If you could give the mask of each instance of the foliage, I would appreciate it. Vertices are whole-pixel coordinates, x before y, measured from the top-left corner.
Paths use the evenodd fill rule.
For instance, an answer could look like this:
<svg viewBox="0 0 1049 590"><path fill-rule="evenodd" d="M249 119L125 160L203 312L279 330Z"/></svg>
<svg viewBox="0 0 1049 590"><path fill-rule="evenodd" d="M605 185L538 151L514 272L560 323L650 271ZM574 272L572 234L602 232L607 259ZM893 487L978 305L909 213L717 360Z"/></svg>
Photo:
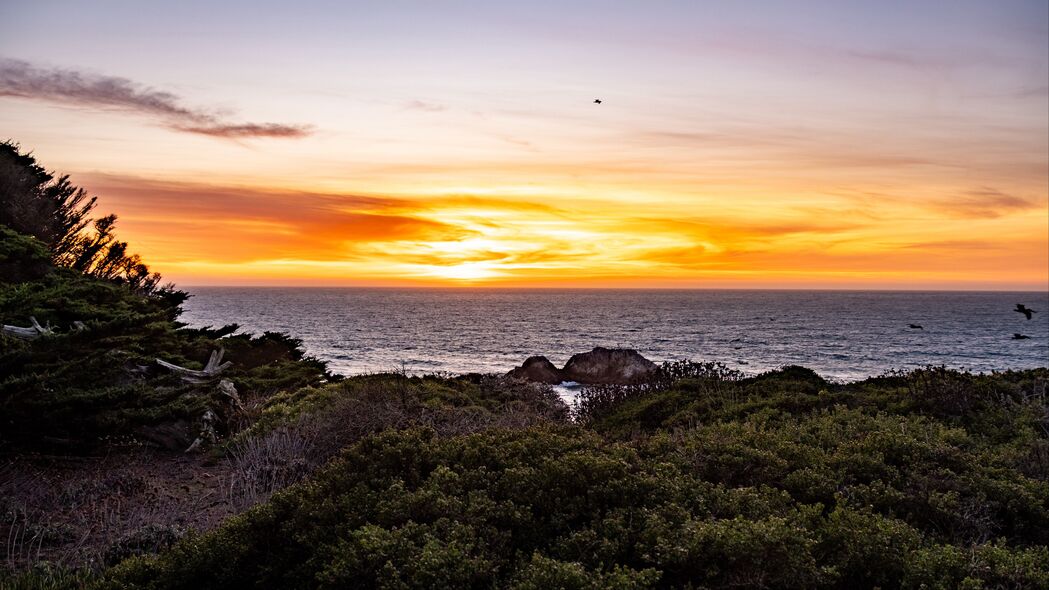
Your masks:
<svg viewBox="0 0 1049 590"><path fill-rule="evenodd" d="M230 335L237 329L187 329L176 321L187 293L171 289L157 289L147 297L123 283L104 280L48 264L45 272L34 280L0 284L0 323L26 326L30 316L51 327L55 335L27 341L0 335L0 441L20 446L90 446L107 437L128 435L145 428L180 420L192 422L210 408L227 422L231 419L229 403L212 384L188 385L154 363L157 358L191 368L201 368L213 349L224 348L233 368L224 373L245 396L267 396L283 390L319 384L331 378L322 362L303 356L301 342L281 334L267 333L260 336ZM39 254L38 241L4 230L0 253L25 247Z"/></svg>
<svg viewBox="0 0 1049 590"><path fill-rule="evenodd" d="M158 556L130 559L104 575L106 588L190 588L202 585L297 588L360 587L594 587L595 582L618 587L674 587L827 588L1003 585L1009 587L1040 587L1049 575L1045 537L1046 482L1029 481L999 466L965 467L974 451L963 433L921 417L912 421L837 408L765 433L756 421L673 435L664 433L633 443L612 443L579 427L537 427L521 431L499 430L442 438L432 430L389 431L362 440L308 481L280 493L211 534L184 540ZM980 540L952 511L974 497L987 504L996 540ZM936 490L933 478L953 469L969 489ZM940 462L933 474L922 466L907 474L908 464Z"/></svg>
<svg viewBox="0 0 1049 590"><path fill-rule="evenodd" d="M49 254L45 244L36 239L0 225L0 284L7 283L17 283L41 279L50 271Z"/></svg>
<svg viewBox="0 0 1049 590"><path fill-rule="evenodd" d="M29 235L39 240L49 247L55 260L70 256L81 232L90 224L89 214L96 205L96 197L88 197L85 191L72 185L68 176L55 177L53 173L45 170L30 153L22 153L18 144L7 141L0 143L0 196L0 224L18 233Z"/></svg>
<svg viewBox="0 0 1049 590"><path fill-rule="evenodd" d="M113 565L131 556L155 553L171 545L186 534L180 527L151 524L124 536L108 548L104 556L105 564Z"/></svg>
<svg viewBox="0 0 1049 590"><path fill-rule="evenodd" d="M89 276L126 285L135 292L149 295L160 288L160 274L150 272L139 256L128 252L128 244L117 239L114 233L117 217L109 215L93 220L89 216L96 204L96 197L89 197L83 189L72 185L68 176L55 177L54 173L45 170L30 153L22 153L18 145L8 141L0 144L0 224L19 234L28 235L42 242L50 251L50 258L57 266L69 268Z"/></svg>

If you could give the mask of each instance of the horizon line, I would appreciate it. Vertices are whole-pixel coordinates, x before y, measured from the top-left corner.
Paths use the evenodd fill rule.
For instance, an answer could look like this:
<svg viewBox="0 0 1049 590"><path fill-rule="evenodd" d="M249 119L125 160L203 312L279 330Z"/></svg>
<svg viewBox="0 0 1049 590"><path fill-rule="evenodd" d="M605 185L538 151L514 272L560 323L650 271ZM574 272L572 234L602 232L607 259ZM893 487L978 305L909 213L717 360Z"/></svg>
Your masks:
<svg viewBox="0 0 1049 590"><path fill-rule="evenodd" d="M849 287L733 287L669 286L628 287L590 286L554 286L444 285L363 285L313 284L305 285L283 284L199 284L195 285L175 285L176 289L220 288L225 289L239 288L258 289L383 289L394 290L398 289L443 290L533 290L537 291L570 290L607 291L761 291L886 292L901 292L1006 293L1043 293L1049 295L1049 285L1044 289L1010 288L925 288L890 287L855 288Z"/></svg>

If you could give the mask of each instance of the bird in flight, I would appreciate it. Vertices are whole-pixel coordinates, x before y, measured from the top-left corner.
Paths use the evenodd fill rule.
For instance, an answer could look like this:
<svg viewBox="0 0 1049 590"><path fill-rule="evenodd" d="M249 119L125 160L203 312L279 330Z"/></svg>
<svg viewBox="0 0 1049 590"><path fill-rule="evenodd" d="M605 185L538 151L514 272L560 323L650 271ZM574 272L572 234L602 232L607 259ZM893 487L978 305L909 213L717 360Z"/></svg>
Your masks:
<svg viewBox="0 0 1049 590"><path fill-rule="evenodd" d="M1032 320L1032 314L1037 313L1035 310L1028 308L1023 304L1017 303L1015 311L1024 314L1028 320Z"/></svg>
<svg viewBox="0 0 1049 590"><path fill-rule="evenodd" d="M595 99L593 102L596 104L601 104L602 102L602 100L600 99Z"/></svg>
<svg viewBox="0 0 1049 590"><path fill-rule="evenodd" d="M924 330L923 326L916 324L909 324L910 329Z"/></svg>

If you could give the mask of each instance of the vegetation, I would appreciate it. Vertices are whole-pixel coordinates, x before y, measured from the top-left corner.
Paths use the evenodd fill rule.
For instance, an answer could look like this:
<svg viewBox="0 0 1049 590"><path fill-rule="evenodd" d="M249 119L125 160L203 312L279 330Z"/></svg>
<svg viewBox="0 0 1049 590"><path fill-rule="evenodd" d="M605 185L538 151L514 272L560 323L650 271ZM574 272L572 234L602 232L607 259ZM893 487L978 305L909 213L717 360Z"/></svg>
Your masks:
<svg viewBox="0 0 1049 590"><path fill-rule="evenodd" d="M71 184L68 176L56 177L39 165L31 154L21 152L18 145L8 141L0 144L0 193L4 197L0 204L0 224L18 233L34 237L48 247L51 260L59 266L66 267L93 277L123 283L136 293L151 294L159 287L160 275L150 272L139 256L128 252L128 243L117 240L114 233L117 217L113 214L92 220L89 216L96 205L97 198L88 196L84 190Z"/></svg>
<svg viewBox="0 0 1049 590"><path fill-rule="evenodd" d="M281 334L235 335L236 324L217 329L188 329L176 321L187 293L159 285L159 279L112 234L116 217L88 218L96 202L64 177L56 178L37 164L34 158L8 142L0 145L0 186L4 191L0 207L0 309L0 323L25 327L32 317L52 330L52 336L30 340L0 334L0 444L23 448L59 447L88 450L103 440L135 434L167 439L171 445L189 443L197 421L209 410L220 418L219 430L229 431L237 419L227 398L211 384L188 383L154 363L157 358L199 370L212 351L223 347L234 366L225 374L245 396L265 396L334 379L321 362L304 357L299 341ZM170 436L173 427L182 433Z"/></svg>
<svg viewBox="0 0 1049 590"><path fill-rule="evenodd" d="M0 542L0 587L15 588L764 588L1049 588L1049 369L977 375L934 367L846 384L830 384L809 369L792 366L750 378L717 364L670 363L646 384L584 388L573 414L549 387L491 376L329 375L321 362L304 356L298 341L281 334L239 335L236 325L191 330L176 321L186 294L143 278L105 224L88 229L92 200L5 143L0 177L0 323L25 326L33 316L52 331L33 340L0 335ZM158 358L195 370L219 347L232 364L222 375L240 396L234 400L219 377L187 380L157 364ZM206 428L213 439L186 455L186 442Z"/></svg>
<svg viewBox="0 0 1049 590"><path fill-rule="evenodd" d="M213 349L224 348L234 367L225 374L240 391L256 396L331 380L321 362L304 358L298 341L279 334L233 335L236 325L217 330L187 329L176 321L185 294L174 290L157 290L145 297L125 283L98 279L66 268L50 267L35 281L12 283L0 281L0 323L25 326L31 316L54 330L54 336L29 340L0 335L0 404L3 408L2 442L18 446L46 443L75 447L177 420L194 420L210 409L226 420L230 418L227 400L212 386L187 383L154 363L157 358L199 370ZM4 254L34 243L6 231L0 244L0 265L26 259ZM23 276L38 262L30 260L19 274Z"/></svg>
<svg viewBox="0 0 1049 590"><path fill-rule="evenodd" d="M408 588L441 587L750 587L754 588L971 587L1041 588L1049 584L1049 470L1045 397L1049 370L983 376L933 369L834 387L809 371L793 367L748 379L695 366L706 377L680 380L667 389L634 391L576 425L550 425L449 436L430 429L390 430L352 445L305 484L288 489L208 535L187 538L159 556L130 559L106 574L105 588L192 588L213 580L220 586ZM960 398L969 400L965 412L957 412ZM583 394L582 408L598 391Z"/></svg>

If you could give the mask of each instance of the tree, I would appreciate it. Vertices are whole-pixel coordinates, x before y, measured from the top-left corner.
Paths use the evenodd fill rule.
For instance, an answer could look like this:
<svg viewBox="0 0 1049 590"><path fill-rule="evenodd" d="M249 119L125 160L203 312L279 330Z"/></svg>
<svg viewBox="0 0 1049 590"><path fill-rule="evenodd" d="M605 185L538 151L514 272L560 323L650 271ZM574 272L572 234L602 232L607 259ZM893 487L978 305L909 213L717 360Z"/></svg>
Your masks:
<svg viewBox="0 0 1049 590"><path fill-rule="evenodd" d="M57 178L38 164L31 153L21 153L18 144L7 141L0 143L0 212L0 223L20 233L31 235L47 244L51 250L53 259L58 259L70 251L80 234L90 223L89 215L96 205L96 198L88 196L83 189L73 186L66 175Z"/></svg>
<svg viewBox="0 0 1049 590"><path fill-rule="evenodd" d="M134 291L149 295L169 287L158 289L161 278L158 273L151 273L138 255L128 253L128 244L117 239L114 232L117 218L114 214L93 220L90 215L97 203L97 198L88 195L84 189L72 185L67 175L57 177L39 165L31 153L22 153L17 143L6 141L0 144L0 223L20 233L37 238L49 248L51 260L55 265L71 268L90 276L126 284Z"/></svg>

